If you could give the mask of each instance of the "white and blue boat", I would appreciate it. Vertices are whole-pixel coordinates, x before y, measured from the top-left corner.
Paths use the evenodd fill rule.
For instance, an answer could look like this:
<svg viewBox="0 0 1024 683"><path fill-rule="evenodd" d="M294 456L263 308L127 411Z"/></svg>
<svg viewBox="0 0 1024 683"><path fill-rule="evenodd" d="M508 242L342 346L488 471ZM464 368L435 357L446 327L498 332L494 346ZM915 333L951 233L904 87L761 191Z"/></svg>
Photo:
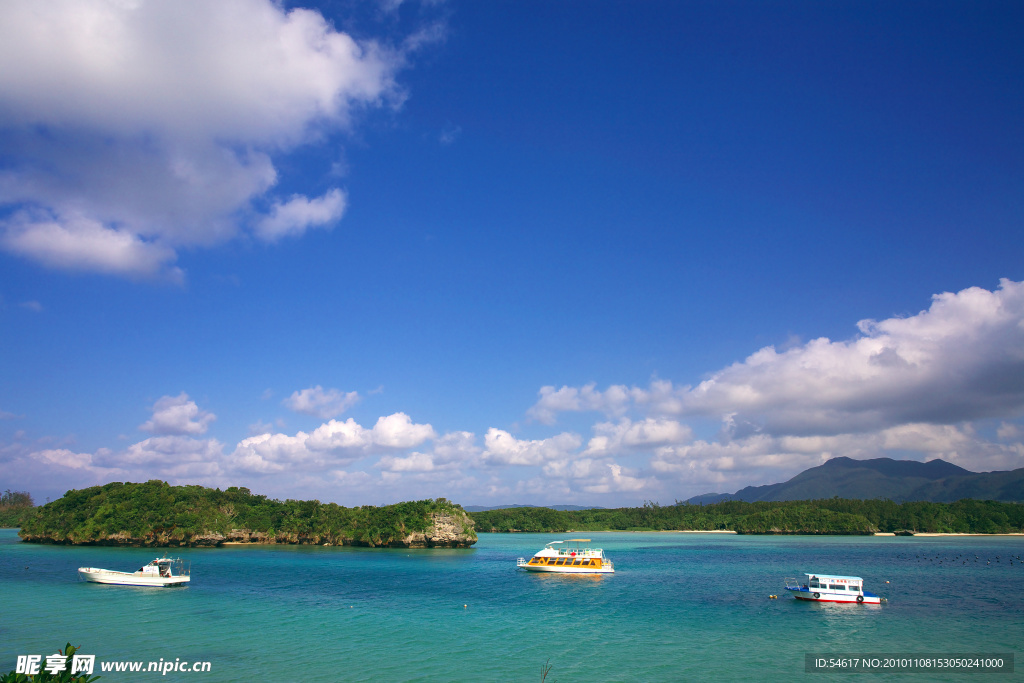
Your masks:
<svg viewBox="0 0 1024 683"><path fill-rule="evenodd" d="M134 572L125 572L92 567L83 567L78 569L80 578L89 582L117 585L152 587L165 587L182 586L190 583L190 563L185 563L182 559L162 557L155 559Z"/></svg>
<svg viewBox="0 0 1024 683"><path fill-rule="evenodd" d="M803 583L794 578L785 578L785 588L793 594L795 598L808 601L871 604L879 604L885 599L863 589L863 579L859 577L806 573L807 580Z"/></svg>

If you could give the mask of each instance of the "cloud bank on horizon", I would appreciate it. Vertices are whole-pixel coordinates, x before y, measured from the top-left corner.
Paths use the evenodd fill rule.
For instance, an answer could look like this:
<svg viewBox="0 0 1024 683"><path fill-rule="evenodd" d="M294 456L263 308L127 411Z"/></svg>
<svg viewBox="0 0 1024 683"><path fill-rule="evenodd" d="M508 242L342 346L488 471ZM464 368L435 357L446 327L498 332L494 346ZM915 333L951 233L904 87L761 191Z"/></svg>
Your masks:
<svg viewBox="0 0 1024 683"><path fill-rule="evenodd" d="M746 485L774 482L838 456L857 458L892 456L922 460L941 458L977 472L1024 467L1024 283L1004 279L994 291L976 287L934 296L931 306L915 315L857 322L858 334L846 340L816 339L781 352L768 346L690 386L656 378L647 386L543 386L527 415L555 433L558 420L568 413L597 414L589 437L565 430L540 439L524 439L496 427L442 433L402 412L381 416L371 428L334 418L356 402L359 394L318 386L294 392L283 404L294 411L330 419L312 431L290 434L271 431L240 440L232 447L206 434L217 418L185 394L161 397L152 407L152 418L138 428L155 435L124 448L84 453L19 441L1 450L6 471L22 474L41 464L51 467L50 476L79 485L110 481L156 478L218 486L245 484L256 490L306 490L337 501L392 500L424 495L444 495L469 502L613 502L681 498L713 490L730 492ZM714 437L697 437L697 423L711 419L719 425Z"/></svg>
<svg viewBox="0 0 1024 683"><path fill-rule="evenodd" d="M54 269L104 273L131 278L182 281L184 273L176 264L180 249L213 247L243 236L271 245L314 229L331 229L346 211L347 194L341 187L327 187L317 196L278 193L282 177L274 157L349 128L360 110L400 104L403 96L394 79L410 47L391 49L372 41L359 41L329 25L319 12L298 8L287 11L269 0L233 0L204 4L64 0L44 3L12 1L0 7L0 63L18 67L0 69L0 129L4 138L0 171L0 248Z"/></svg>

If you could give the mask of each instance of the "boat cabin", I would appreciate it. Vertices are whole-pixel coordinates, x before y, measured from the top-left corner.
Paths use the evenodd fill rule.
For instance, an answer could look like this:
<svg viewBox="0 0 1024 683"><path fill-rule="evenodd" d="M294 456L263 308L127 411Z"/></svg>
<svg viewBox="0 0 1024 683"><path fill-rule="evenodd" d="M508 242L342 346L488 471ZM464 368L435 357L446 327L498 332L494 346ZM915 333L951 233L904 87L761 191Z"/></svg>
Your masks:
<svg viewBox="0 0 1024 683"><path fill-rule="evenodd" d="M813 574L805 574L808 578L806 586L810 591L826 592L839 591L852 592L858 594L862 592L863 579L859 577Z"/></svg>
<svg viewBox="0 0 1024 683"><path fill-rule="evenodd" d="M187 575L188 573L184 568L182 560L178 559L164 558L157 558L137 570L135 574L141 574L145 576L158 576L166 578L177 576Z"/></svg>

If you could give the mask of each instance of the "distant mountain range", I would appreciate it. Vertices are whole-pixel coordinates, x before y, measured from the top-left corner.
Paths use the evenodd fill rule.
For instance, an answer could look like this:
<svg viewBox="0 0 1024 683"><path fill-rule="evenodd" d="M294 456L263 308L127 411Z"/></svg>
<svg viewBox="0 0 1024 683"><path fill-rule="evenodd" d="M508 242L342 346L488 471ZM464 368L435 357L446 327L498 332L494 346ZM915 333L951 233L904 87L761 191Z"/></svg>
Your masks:
<svg viewBox="0 0 1024 683"><path fill-rule="evenodd" d="M836 457L819 466L806 470L783 483L746 487L732 494L710 493L692 497L686 502L707 504L730 500L739 500L744 502L807 500L837 497L852 499L889 499L897 502L916 501L951 502L965 498L1011 502L1024 502L1024 468L1008 471L975 473L940 459L924 462L881 458L865 460Z"/></svg>
<svg viewBox="0 0 1024 683"><path fill-rule="evenodd" d="M549 509L565 511L570 510L605 509L594 506L566 505L550 505L546 506L522 504L505 504L507 505L485 506L467 505L462 508L468 512L480 512L500 509L504 509L526 507L544 507Z"/></svg>

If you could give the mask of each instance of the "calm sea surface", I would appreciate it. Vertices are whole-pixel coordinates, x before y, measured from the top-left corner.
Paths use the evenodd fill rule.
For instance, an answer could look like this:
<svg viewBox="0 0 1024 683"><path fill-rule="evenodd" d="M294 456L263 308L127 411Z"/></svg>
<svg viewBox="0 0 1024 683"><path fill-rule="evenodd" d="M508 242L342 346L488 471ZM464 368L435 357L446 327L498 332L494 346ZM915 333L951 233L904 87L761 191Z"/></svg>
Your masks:
<svg viewBox="0 0 1024 683"><path fill-rule="evenodd" d="M540 681L545 662L551 665L547 683L574 681L783 680L806 676L814 680L850 680L842 674L804 674L805 652L918 653L1015 652L1017 674L981 674L981 680L1024 679L1024 561L1024 537L780 537L671 533L586 533L616 564L616 574L594 577L538 575L515 571L516 557L528 557L549 542L573 535L483 534L472 550L394 550L298 546L239 546L174 552L192 562L192 585L182 589L150 589L79 583L76 568L85 565L132 571L157 555L148 549L49 546L20 543L14 530L0 530L0 671L14 670L17 654L51 654L69 640L97 658L97 673L106 681L351 681ZM889 598L884 606L808 604L784 594L782 579L809 571L863 576L867 589ZM98 663L117 660L156 661L211 661L207 673L101 673ZM865 674L871 680L961 680L964 675L904 674Z"/></svg>

